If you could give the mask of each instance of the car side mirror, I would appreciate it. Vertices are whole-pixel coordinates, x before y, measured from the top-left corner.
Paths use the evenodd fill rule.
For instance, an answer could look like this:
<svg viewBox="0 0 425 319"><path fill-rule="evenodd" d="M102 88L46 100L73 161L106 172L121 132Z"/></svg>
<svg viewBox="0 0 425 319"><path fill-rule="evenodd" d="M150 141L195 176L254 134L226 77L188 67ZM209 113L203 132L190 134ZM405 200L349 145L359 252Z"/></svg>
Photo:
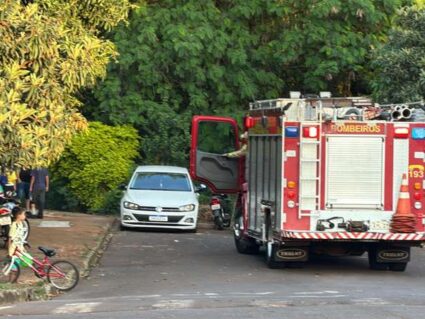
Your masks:
<svg viewBox="0 0 425 319"><path fill-rule="evenodd" d="M207 190L207 186L204 184L200 184L199 186L195 187L195 192L199 193L203 192Z"/></svg>
<svg viewBox="0 0 425 319"><path fill-rule="evenodd" d="M127 185L125 184L120 184L118 187L118 189L123 191L127 190Z"/></svg>

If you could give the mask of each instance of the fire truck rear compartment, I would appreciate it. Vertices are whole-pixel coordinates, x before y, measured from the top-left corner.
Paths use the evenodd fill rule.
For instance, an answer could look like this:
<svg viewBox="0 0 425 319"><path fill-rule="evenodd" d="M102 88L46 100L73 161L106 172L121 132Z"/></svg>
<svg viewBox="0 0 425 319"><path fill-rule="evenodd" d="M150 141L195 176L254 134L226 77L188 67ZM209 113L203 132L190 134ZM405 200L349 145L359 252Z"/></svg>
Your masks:
<svg viewBox="0 0 425 319"><path fill-rule="evenodd" d="M361 136L330 136L326 137L326 152L325 205L326 209L373 209L382 210L384 207L384 192L383 181L384 173L384 137L366 136Z"/></svg>

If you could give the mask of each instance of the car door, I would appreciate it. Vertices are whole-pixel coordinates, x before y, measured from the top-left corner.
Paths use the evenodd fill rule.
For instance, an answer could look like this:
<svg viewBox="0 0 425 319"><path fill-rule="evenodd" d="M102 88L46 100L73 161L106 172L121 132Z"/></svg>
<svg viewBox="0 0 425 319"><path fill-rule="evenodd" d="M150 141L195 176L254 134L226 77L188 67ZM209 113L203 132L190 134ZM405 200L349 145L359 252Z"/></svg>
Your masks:
<svg viewBox="0 0 425 319"><path fill-rule="evenodd" d="M237 121L231 118L210 116L194 116L192 120L192 137L190 157L190 173L193 179L206 183L214 193L234 193L238 192L240 188L241 170L241 158L229 158L222 155L237 150L239 147L238 130Z"/></svg>

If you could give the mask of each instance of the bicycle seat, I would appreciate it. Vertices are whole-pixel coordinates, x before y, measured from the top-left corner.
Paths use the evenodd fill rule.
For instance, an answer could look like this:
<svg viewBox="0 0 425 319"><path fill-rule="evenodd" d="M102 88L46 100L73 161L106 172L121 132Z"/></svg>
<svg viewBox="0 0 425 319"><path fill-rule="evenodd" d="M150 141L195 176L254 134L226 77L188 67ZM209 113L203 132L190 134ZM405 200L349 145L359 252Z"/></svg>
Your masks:
<svg viewBox="0 0 425 319"><path fill-rule="evenodd" d="M45 247L39 246L38 249L44 253L47 257L53 257L56 253L57 252L53 249L50 249Z"/></svg>

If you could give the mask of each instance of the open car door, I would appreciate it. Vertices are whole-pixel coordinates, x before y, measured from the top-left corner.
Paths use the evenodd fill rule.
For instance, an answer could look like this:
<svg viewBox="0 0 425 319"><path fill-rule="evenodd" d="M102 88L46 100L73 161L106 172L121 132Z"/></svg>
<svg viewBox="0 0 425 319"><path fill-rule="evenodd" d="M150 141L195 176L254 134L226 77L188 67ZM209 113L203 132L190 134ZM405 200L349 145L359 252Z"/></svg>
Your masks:
<svg viewBox="0 0 425 319"><path fill-rule="evenodd" d="M210 116L194 116L192 120L192 137L190 157L190 173L193 179L206 183L214 193L235 193L240 190L241 158L229 158L222 155L239 149L238 128L236 120L230 118Z"/></svg>

